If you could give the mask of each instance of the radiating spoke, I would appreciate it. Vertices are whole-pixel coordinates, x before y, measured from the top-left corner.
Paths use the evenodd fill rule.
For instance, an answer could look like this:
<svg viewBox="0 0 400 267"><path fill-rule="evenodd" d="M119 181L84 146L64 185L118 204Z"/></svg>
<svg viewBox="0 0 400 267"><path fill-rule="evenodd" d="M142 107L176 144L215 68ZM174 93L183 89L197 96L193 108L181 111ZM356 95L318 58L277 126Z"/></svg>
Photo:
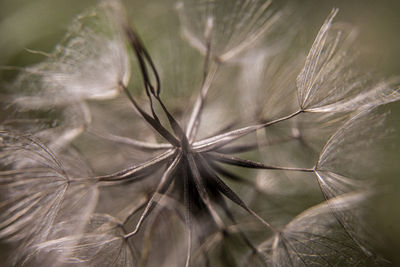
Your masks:
<svg viewBox="0 0 400 267"><path fill-rule="evenodd" d="M190 265L191 254L192 246L192 227L191 214L192 204L190 199L189 190L189 177L187 171L185 167L184 174L184 197L185 215L184 213L185 221L185 225L187 233L188 238L187 241L187 252L186 256L185 267L189 267Z"/></svg>
<svg viewBox="0 0 400 267"><path fill-rule="evenodd" d="M210 36L213 26L213 21L210 17L207 21L206 29L205 30L204 35L206 42L206 52L204 65L203 72L203 79L199 95L197 99L190 117L186 131L186 136L188 137L189 143L193 143L197 133L201 118L201 114L203 109L205 100L209 89L217 71L219 66L219 64L215 62L211 62L211 66L209 66L210 62L211 50L211 36Z"/></svg>
<svg viewBox="0 0 400 267"><path fill-rule="evenodd" d="M174 159L172 163L171 164L164 173L155 191L146 206L145 209L141 215L137 224L136 225L134 230L123 237L128 238L136 234L140 228L141 225L145 219L149 214L155 202L157 202L160 198L160 193L161 193L166 190L166 188L170 183L173 177L173 174L179 164L182 157L182 153L179 153Z"/></svg>
<svg viewBox="0 0 400 267"><path fill-rule="evenodd" d="M278 170L292 171L305 172L314 172L314 168L303 168L287 167L268 165L266 165L262 163L250 160L244 159L239 158L231 155L226 155L219 153L214 152L210 152L206 154L208 155L221 163L225 163L231 165L242 167L259 169Z"/></svg>
<svg viewBox="0 0 400 267"><path fill-rule="evenodd" d="M214 63L212 63L209 71L203 82L200 94L194 106L191 116L189 120L188 126L186 131L186 135L187 135L190 143L192 143L194 140L200 124L201 116L202 111L204 107L204 103L209 89L213 80L218 69L218 65Z"/></svg>
<svg viewBox="0 0 400 267"><path fill-rule="evenodd" d="M269 229L274 232L278 232L277 231L271 224L266 221L255 212L249 207L247 205L239 196L216 175L212 174L211 178L213 179L214 184L218 190L218 191L224 195L229 199L244 209L256 218ZM204 159L202 159L203 164L205 164L205 169L211 170L211 166L210 166L206 163Z"/></svg>
<svg viewBox="0 0 400 267"><path fill-rule="evenodd" d="M260 129L268 127L275 124L292 118L300 114L305 111L299 110L289 115L266 123L249 126L242 128L238 129L225 133L196 142L193 145L194 150L198 152L202 152L207 151L214 150L225 145L230 143L246 135L254 132Z"/></svg>
<svg viewBox="0 0 400 267"><path fill-rule="evenodd" d="M262 142L257 142L246 144L236 145L232 145L227 147L223 147L216 149L216 152L226 154L231 154L242 153L252 151L261 148L265 147L284 143L293 141L298 139L298 137L296 136L289 136L287 137L274 140Z"/></svg>
<svg viewBox="0 0 400 267"><path fill-rule="evenodd" d="M187 158L191 173L197 190L203 202L206 206L212 217L214 221L217 225L220 230L224 230L225 226L222 220L212 205L207 191L206 188L205 182L201 176L193 154L189 153L188 155L187 153Z"/></svg>
<svg viewBox="0 0 400 267"><path fill-rule="evenodd" d="M152 117L146 112L142 109L133 97L131 93L129 91L127 87L122 84L120 84L120 85L124 90L130 101L134 107L144 119L147 123L148 123L163 137L171 144L178 147L180 146L180 142L176 138L176 137L171 134L165 127L161 125L160 121Z"/></svg>
<svg viewBox="0 0 400 267"><path fill-rule="evenodd" d="M171 149L143 163L112 174L101 176L95 177L94 179L100 182L114 182L123 181L121 182L129 181L133 179L141 177L141 174L150 171L154 172L153 168L166 161L172 157L176 153L176 149Z"/></svg>
<svg viewBox="0 0 400 267"><path fill-rule="evenodd" d="M88 132L94 135L107 140L117 143L129 145L136 148L148 151L157 150L169 149L172 148L172 145L168 143L153 143L145 142L133 139L128 137L120 136L104 132L97 131L93 129L89 129Z"/></svg>

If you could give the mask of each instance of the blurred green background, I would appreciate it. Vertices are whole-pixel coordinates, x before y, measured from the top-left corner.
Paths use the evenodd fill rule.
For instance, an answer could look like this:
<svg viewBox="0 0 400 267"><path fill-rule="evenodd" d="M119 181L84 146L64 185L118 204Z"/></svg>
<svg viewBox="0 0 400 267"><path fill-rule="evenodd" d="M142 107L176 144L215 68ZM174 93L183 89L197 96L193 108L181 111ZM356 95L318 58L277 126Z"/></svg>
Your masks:
<svg viewBox="0 0 400 267"><path fill-rule="evenodd" d="M95 4L97 0L0 0L0 61L2 65L25 65L34 61L38 58L23 50L26 48L47 51L51 51L54 46L63 35L71 19L85 8ZM398 74L400 69L400 29L400 1L394 0L360 0L356 1L342 0L303 0L299 6L305 7L307 16L305 22L309 24L309 34L315 34L332 7L338 7L340 10L337 20L342 20L355 25L360 29L360 40L363 44L362 49L369 53L366 61L370 64L388 74ZM160 16L168 15L173 16L173 4L177 1L169 0L154 0L150 1L138 0L125 0L133 22L143 24L147 27Z"/></svg>
<svg viewBox="0 0 400 267"><path fill-rule="evenodd" d="M5 66L26 66L42 60L42 56L30 53L26 49L38 50L46 52L50 52L64 34L72 18L86 8L96 3L96 0L0 0L0 67L0 85L11 81L16 72L4 69ZM310 42L317 32L324 19L329 13L332 7L338 7L340 11L336 21L345 21L357 26L360 32L359 42L358 46L363 54L362 60L364 65L386 76L400 75L400 0L302 0L293 3L300 7L306 28L305 38ZM389 140L385 146L386 151L385 158L386 164L379 182L386 191L376 202L376 218L371 218L378 221L378 230L385 241L382 247L382 254L393 262L395 266L400 266L400 164L400 103L395 103L384 108L392 111L388 121L390 125L394 130L394 138ZM136 29L141 33L153 29L152 25L161 25L158 21L171 16L171 22L163 27L176 27L177 21L173 6L176 1L168 0L125 0L130 18Z"/></svg>

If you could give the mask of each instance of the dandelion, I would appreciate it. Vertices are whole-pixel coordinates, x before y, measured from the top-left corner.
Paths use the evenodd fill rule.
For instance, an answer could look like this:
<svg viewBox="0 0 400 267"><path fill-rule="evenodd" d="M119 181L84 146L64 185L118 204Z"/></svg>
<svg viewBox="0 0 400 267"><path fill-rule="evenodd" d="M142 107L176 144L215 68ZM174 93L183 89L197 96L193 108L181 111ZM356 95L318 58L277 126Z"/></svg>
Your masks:
<svg viewBox="0 0 400 267"><path fill-rule="evenodd" d="M1 171L1 189L2 193L1 218L1 237L10 240L19 241L20 253L27 256L23 261L24 262L30 259L26 254L30 247L47 239L80 231L84 226L89 215L93 210L98 194L96 184L87 181L83 181L69 177L74 173L90 175L89 169L87 170L72 158L64 160L64 164L59 161L52 152L31 137L15 135L5 132L1 132L2 148L0 154L3 168L8 169ZM20 261L20 256L16 255L16 259ZM66 168L73 169L68 173ZM78 205L81 209L77 210Z"/></svg>
<svg viewBox="0 0 400 267"><path fill-rule="evenodd" d="M363 265L367 262L362 250L357 242L353 239L353 235L356 229L345 229L337 219L337 216L342 216L346 219L346 223L355 218L354 209L355 205L361 205L366 196L364 193L354 193L327 202L316 206L303 212L294 219L273 239L264 244L266 252L269 254L270 265L277 266L328 265L334 264L343 265ZM362 223L358 221L358 227L362 227ZM331 212L334 208L334 213Z"/></svg>
<svg viewBox="0 0 400 267"><path fill-rule="evenodd" d="M263 39L272 40L286 14L270 1L250 0L231 4L224 1L181 1L176 6L181 25L181 34L201 70L187 77L176 75L180 79L195 81L186 84L196 97L185 99L186 104L168 99L168 93L174 89L166 75L180 63L178 56L162 70L162 60L154 57L137 32L129 24L119 1L102 2L95 8L77 17L62 42L44 62L23 70L14 83L15 93L10 98L10 115L2 122L0 134L0 210L0 237L18 248L11 259L13 265L144 266L291 266L330 265L351 266L382 262L370 244L373 237L363 216L369 199L373 196L372 182L357 175L358 153L382 133L384 117L377 112L377 107L400 99L398 78L377 81L357 71L351 51L355 33L348 25L333 23L338 10L334 8L322 26L307 56L291 52L290 40L295 38L291 32L281 38L289 43L278 47L271 45L263 46ZM362 130L372 124L374 129Z"/></svg>

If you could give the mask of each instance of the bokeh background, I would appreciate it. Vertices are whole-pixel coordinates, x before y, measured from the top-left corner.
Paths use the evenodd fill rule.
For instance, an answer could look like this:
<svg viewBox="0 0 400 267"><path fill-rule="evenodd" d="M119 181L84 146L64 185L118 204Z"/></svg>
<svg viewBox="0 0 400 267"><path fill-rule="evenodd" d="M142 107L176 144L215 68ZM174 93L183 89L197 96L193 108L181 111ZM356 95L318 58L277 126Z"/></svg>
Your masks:
<svg viewBox="0 0 400 267"><path fill-rule="evenodd" d="M26 50L28 49L50 52L64 34L72 18L86 8L95 4L96 0L0 0L0 96L1 98L3 85L9 83L17 73L14 69L9 71L8 67L22 67L39 62L44 58L40 55L32 53ZM340 11L336 21L344 21L354 25L359 29L360 33L357 45L363 54L362 61L364 66L388 77L400 75L400 0L303 0L292 3L298 7L304 29L304 39L311 42L325 18L333 7L338 7ZM393 129L392 138L387 140L384 147L385 151L383 156L385 163L381 171L382 175L379 179L379 187L383 190L373 207L375 216L372 220L376 220L378 225L376 230L380 232L384 241L381 247L381 253L392 262L394 266L400 266L400 103L395 103L383 108L391 111L387 125ZM157 37L157 33L161 28L177 29L178 23L174 8L174 0L125 0L131 22L138 31L142 34L145 41ZM0 245L0 267L6 250Z"/></svg>

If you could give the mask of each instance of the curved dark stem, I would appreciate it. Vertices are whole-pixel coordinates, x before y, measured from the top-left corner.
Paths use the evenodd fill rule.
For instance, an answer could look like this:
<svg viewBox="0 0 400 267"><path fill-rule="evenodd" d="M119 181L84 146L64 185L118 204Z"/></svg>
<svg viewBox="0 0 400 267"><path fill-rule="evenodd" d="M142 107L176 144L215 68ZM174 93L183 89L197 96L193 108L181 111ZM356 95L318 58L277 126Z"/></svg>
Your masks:
<svg viewBox="0 0 400 267"><path fill-rule="evenodd" d="M144 84L148 98L149 98L151 110L153 115L153 119L156 124L161 125L161 123L155 112L153 104L152 95L154 96L161 106L166 115L171 126L174 132L178 137L179 139L184 141L186 140L186 136L181 128L175 119L170 113L165 106L160 97L161 87L160 78L156 68L152 60L150 55L147 51L139 37L129 26L125 26L126 35L131 45L135 52L136 58L137 58L142 75ZM156 81L156 89L152 84L148 71L146 64L147 63L150 67Z"/></svg>
<svg viewBox="0 0 400 267"><path fill-rule="evenodd" d="M168 142L177 147L180 147L180 143L178 139L173 135L165 128L161 124L159 120L155 119L145 112L138 104L135 100L132 95L129 91L127 87L120 83L120 86L123 88L129 99L135 108L142 116L159 134L165 138Z"/></svg>
<svg viewBox="0 0 400 267"><path fill-rule="evenodd" d="M178 122L176 120L170 113L161 100L160 97L156 97L156 98L161 106L168 119L169 122L174 132L182 142L184 142L188 147L189 143L185 134L183 130L180 126Z"/></svg>
<svg viewBox="0 0 400 267"><path fill-rule="evenodd" d="M144 85L146 89L148 95L150 98L150 93L157 97L159 96L161 90L160 79L159 75L151 58L149 54L144 46L142 41L133 29L127 25L125 25L125 32L128 40L135 52L137 58L139 62L139 66L143 75ZM151 82L146 65L145 60L149 64L154 76L156 80L156 90Z"/></svg>
<svg viewBox="0 0 400 267"><path fill-rule="evenodd" d="M129 26L125 26L126 35L134 51L139 64L140 70L142 74L143 81L146 93L150 102L150 106L154 119L159 122L159 120L155 112L153 102L151 95L158 96L160 89L160 81L158 73L150 57L138 35ZM146 61L149 64L156 79L156 85L157 89L155 90L151 82L151 79L147 70Z"/></svg>

